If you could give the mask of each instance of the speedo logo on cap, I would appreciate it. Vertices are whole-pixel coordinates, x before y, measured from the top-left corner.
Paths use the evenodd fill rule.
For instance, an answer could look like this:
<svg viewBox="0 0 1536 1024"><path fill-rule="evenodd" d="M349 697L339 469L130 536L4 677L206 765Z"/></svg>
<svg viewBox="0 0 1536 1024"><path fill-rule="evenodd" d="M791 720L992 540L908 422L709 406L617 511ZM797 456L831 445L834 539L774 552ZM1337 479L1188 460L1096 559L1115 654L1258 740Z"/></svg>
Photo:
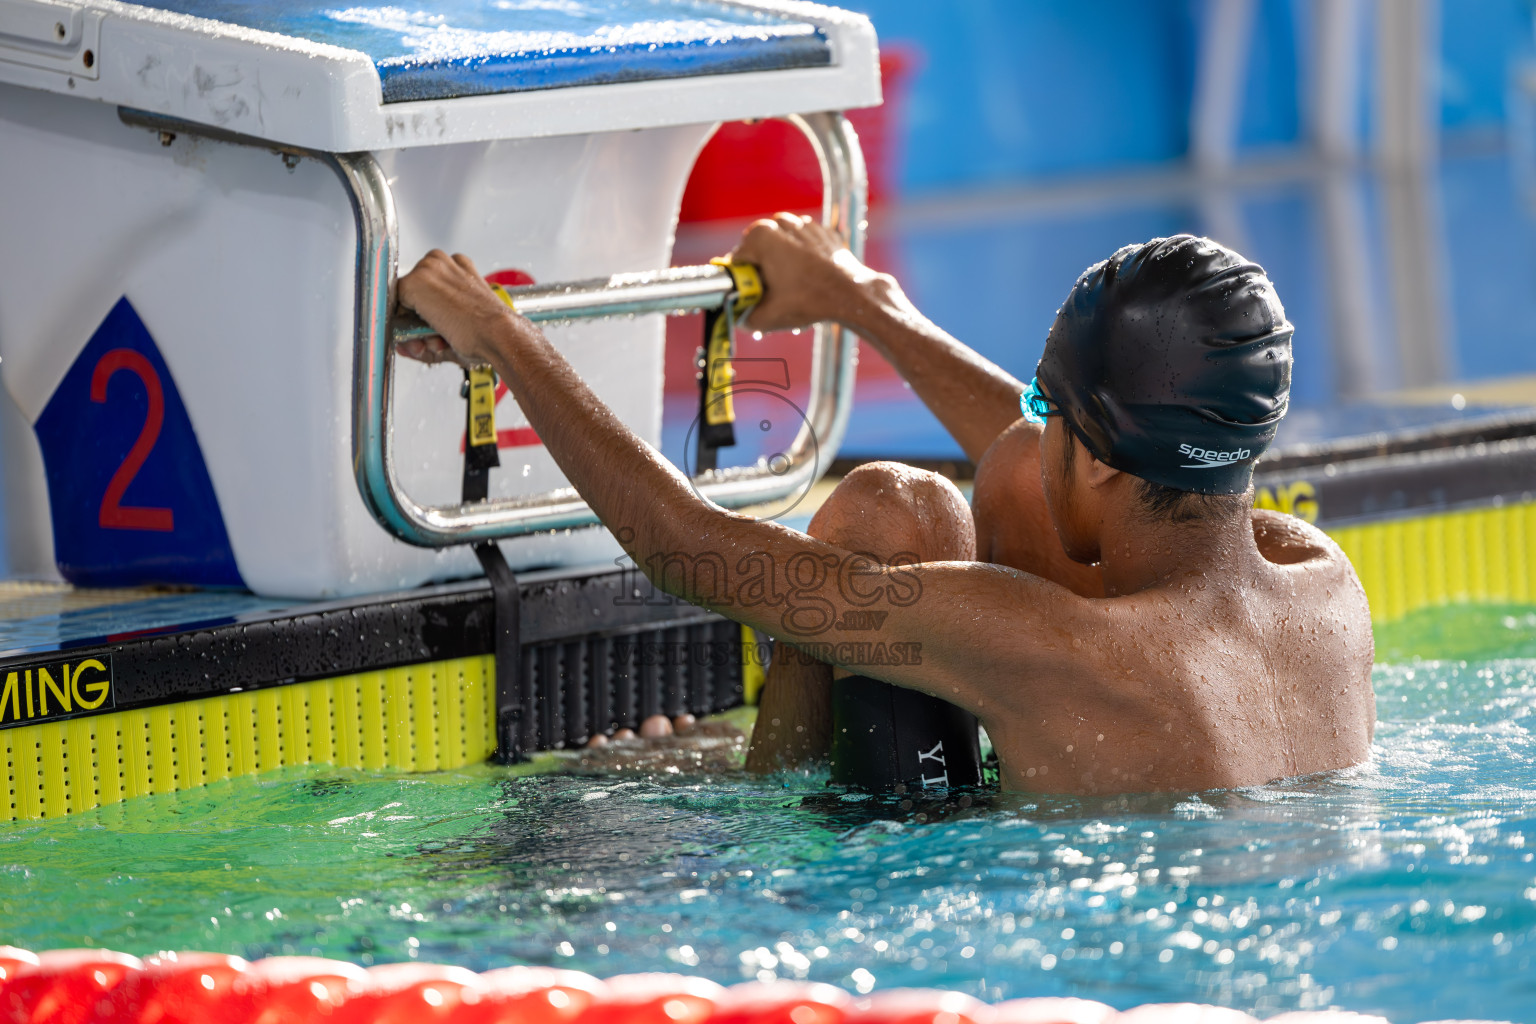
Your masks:
<svg viewBox="0 0 1536 1024"><path fill-rule="evenodd" d="M1181 468L1220 468L1251 458L1251 449L1243 448L1227 451L1206 449L1185 444L1179 445L1179 453L1196 461L1184 464Z"/></svg>

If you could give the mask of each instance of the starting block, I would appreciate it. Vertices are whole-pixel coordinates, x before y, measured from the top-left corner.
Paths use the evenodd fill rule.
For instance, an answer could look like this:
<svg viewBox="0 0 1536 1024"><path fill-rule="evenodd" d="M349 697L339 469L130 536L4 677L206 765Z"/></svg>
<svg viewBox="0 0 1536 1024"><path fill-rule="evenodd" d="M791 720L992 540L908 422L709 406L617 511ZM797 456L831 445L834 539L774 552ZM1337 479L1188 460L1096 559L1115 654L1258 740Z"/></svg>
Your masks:
<svg viewBox="0 0 1536 1024"><path fill-rule="evenodd" d="M387 5L331 8L215 0L0 0L0 333L7 537L13 568L89 586L160 584L247 588L259 595L314 600L373 593L479 573L467 544L498 540L512 568L610 563L621 552L575 495L509 399L501 401L503 463L482 503L460 501L464 423L457 376L394 360L396 269L434 247L470 253L500 279L535 282L515 298L524 313L552 308L551 337L614 412L654 444L660 437L663 325L656 313L718 306L731 281L722 268L666 269L687 174L706 140L721 121L783 116L808 137L824 170L824 218L861 244L867 176L856 136L838 111L880 102L877 47L867 19L828 7L770 0L564 6L532 12L459 1L418 17ZM829 325L818 330L805 426L784 459L764 466L701 471L700 492L727 507L763 501L808 485L835 456L851 400L854 340Z"/></svg>

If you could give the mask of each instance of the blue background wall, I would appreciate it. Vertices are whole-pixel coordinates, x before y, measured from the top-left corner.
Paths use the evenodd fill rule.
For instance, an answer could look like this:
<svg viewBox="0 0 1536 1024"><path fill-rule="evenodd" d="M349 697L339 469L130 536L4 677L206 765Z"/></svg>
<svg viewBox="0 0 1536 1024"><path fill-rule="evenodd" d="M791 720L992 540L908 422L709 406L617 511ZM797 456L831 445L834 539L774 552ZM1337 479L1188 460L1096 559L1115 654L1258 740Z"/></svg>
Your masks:
<svg viewBox="0 0 1536 1024"><path fill-rule="evenodd" d="M1108 171L1181 159L1188 149L1188 121L1203 4L1192 0L843 0L842 5L870 15L884 44L900 46L919 56L901 123L906 148L901 178L909 196L967 187ZM1524 0L1442 0L1442 122L1448 133L1497 130L1503 121L1508 66L1530 51L1532 6ZM1240 140L1250 153L1297 143L1305 133L1297 72L1308 61L1312 6L1304 0L1259 0L1256 13ZM1363 102L1362 132L1369 129Z"/></svg>
<svg viewBox="0 0 1536 1024"><path fill-rule="evenodd" d="M1057 307L1079 272L1125 244L1183 231L1213 235L1262 263L1276 283L1296 330L1292 412L1281 437L1291 440L1393 426L1382 411L1346 405L1341 395L1391 394L1401 386L1396 305L1389 284L1390 242L1380 181L1363 165L1353 179L1363 225L1364 285L1376 360L1365 380L1340 380L1327 240L1330 216L1309 171L1298 170L1306 154L1315 0L1257 0L1242 92L1238 161L1275 168L1244 183L1185 178L1198 57L1208 9L1206 0L843 0L872 17L884 47L911 57L905 88L893 108L900 201L872 220L882 247L873 256L899 275L914 298L939 324L1024 380L1031 375ZM1533 0L1440 0L1437 80L1443 157L1433 172L1430 206L1443 328L1439 333L1447 386L1536 372L1536 103L1526 100L1526 124L1509 115L1514 69L1533 65ZM845 453L950 458L959 450L911 394L872 387L860 394ZM1358 138L1369 153L1377 8L1361 3ZM1388 414L1442 417L1442 408ZM1096 177L1112 182L1085 192L1080 186Z"/></svg>

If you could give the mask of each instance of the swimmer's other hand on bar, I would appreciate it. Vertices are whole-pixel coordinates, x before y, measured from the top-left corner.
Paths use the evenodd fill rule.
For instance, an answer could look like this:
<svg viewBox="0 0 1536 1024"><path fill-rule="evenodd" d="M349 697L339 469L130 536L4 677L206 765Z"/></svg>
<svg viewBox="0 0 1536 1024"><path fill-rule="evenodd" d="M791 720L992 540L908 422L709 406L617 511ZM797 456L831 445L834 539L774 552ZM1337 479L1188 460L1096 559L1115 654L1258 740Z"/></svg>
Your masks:
<svg viewBox="0 0 1536 1024"><path fill-rule="evenodd" d="M743 325L762 332L806 327L822 321L836 322L855 330L882 299L887 303L901 292L895 278L871 270L850 251L842 235L810 218L786 212L753 222L730 257L733 261L756 264L764 284L764 298L748 312Z"/></svg>
<svg viewBox="0 0 1536 1024"><path fill-rule="evenodd" d="M502 301L480 274L472 260L463 254L451 255L436 249L426 254L414 269L399 279L396 296L401 309L413 311L440 333L399 343L396 350L402 355L426 363L454 362L467 367L489 364L492 360L491 340L500 326L510 322L520 328L537 332L537 328Z"/></svg>

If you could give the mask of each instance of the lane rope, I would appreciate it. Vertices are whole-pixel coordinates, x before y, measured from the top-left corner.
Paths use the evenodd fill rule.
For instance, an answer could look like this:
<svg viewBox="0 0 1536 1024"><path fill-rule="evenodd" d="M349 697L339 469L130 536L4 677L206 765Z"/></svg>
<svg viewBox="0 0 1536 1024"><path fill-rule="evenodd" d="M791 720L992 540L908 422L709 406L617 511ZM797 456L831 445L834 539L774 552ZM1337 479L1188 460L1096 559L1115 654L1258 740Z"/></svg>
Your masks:
<svg viewBox="0 0 1536 1024"><path fill-rule="evenodd" d="M1233 1009L1193 1004L1151 1004L1121 1012L1103 1003L1075 998L1026 998L990 1005L964 993L931 989L893 989L857 997L830 984L794 981L748 982L727 988L704 978L669 973L633 973L602 980L583 972L538 966L512 966L477 974L464 968L411 961L364 968L348 962L308 956L275 956L252 962L228 954L171 951L143 959L105 949L66 949L38 953L0 945L0 1023L11 1024L381 1024L877 1024L1257 1024L1256 1018ZM1385 1018L1338 1011L1284 1013L1284 1024L1387 1024Z"/></svg>

